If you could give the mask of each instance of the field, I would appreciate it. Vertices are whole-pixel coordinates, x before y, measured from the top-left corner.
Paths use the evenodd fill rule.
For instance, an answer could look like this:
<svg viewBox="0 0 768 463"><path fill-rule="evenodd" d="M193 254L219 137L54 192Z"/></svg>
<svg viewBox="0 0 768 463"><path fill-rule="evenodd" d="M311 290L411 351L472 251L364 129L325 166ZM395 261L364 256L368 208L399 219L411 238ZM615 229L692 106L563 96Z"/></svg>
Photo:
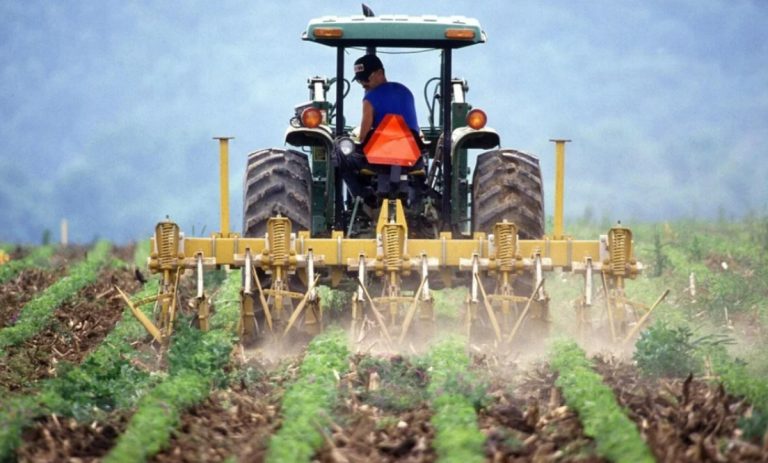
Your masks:
<svg viewBox="0 0 768 463"><path fill-rule="evenodd" d="M637 462L768 461L768 358L768 219L750 217L739 222L679 222L633 226L639 258L647 267L643 276L627 284L630 296L648 307L667 289L671 291L639 334L625 345L576 331L574 304L582 288L582 278L556 272L548 276L547 288L552 299L550 338L542 343L500 351L489 350L461 336L462 290L437 291L438 332L415 348L410 342L398 351L350 338L341 326L331 326L309 342L243 347L236 337L241 276L237 270L212 272L205 278L213 309L208 333L192 327L192 313L181 313L170 349L162 353L127 309L114 287L118 286L137 300L156 293L159 281L144 270L147 245L115 247L104 241L77 247L3 245L11 260L0 266L0 461L159 461L390 462L622 461ZM324 289L326 309L342 327L347 301L344 294ZM574 237L590 236L607 227L577 222L570 230ZM194 293L193 276L182 281L182 308ZM595 305L594 328L600 332L599 304Z"/></svg>

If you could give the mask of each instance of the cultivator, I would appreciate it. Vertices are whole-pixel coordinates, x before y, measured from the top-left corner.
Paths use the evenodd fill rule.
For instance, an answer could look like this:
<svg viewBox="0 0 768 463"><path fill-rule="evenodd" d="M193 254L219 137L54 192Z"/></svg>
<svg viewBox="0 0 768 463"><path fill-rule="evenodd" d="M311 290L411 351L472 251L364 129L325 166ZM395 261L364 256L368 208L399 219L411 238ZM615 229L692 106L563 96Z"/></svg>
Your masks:
<svg viewBox="0 0 768 463"><path fill-rule="evenodd" d="M624 281L636 277L643 269L632 252L632 232L618 225L597 240L575 240L556 230L557 235L533 239L519 239L517 225L507 222L496 223L491 234L478 232L470 239L454 238L450 232L441 232L438 239L410 239L401 200L385 200L379 212L375 238L346 238L343 232L334 232L328 237L312 237L308 231L294 231L292 222L286 217L275 216L268 220L268 231L264 237L243 237L230 233L223 212L221 231L208 237L185 237L176 223L166 220L156 226L149 266L151 272L161 274L163 283L157 296L133 303L125 298L140 321L158 341L166 342L171 334L178 303L179 278L186 271L195 271L198 292L194 300L200 328L206 330L209 309L203 286L203 272L223 267L243 269L239 333L244 338L261 335L284 336L294 328L314 334L322 329L323 317L317 286L319 282L336 287L350 274L356 283L351 302L351 325L354 336L360 335L366 325L376 325L387 342L403 342L416 317L426 321L434 320L432 288L460 285L468 288L464 306L467 332L479 323L488 325L496 343L512 341L525 323L532 319L532 305L540 304L541 325L546 325L548 296L545 285L545 273L557 269L584 275L584 294L576 307L583 330L589 327L596 293L594 281L602 281L604 314L615 341L624 335L637 319L637 305L627 300ZM531 278L534 284L528 294L516 293L514 282L521 277ZM141 313L137 306L155 302L157 326ZM222 176L222 204L228 204L226 176ZM226 165L227 147L222 144L222 167ZM380 290L380 295L373 297L368 289ZM556 222L561 223L558 209Z"/></svg>
<svg viewBox="0 0 768 463"><path fill-rule="evenodd" d="M307 80L311 100L295 107L284 141L297 149L267 148L249 154L243 183L243 236L229 231L228 137L219 137L221 172L221 230L208 237L186 237L175 223L167 221L157 224L149 268L164 278L159 296L138 303L155 303L155 325L132 303L130 307L156 339L165 343L171 333L179 299L177 294L180 275L189 270L196 271L198 285L195 303L200 328L206 329L209 309L203 286L203 272L224 266L243 269L239 334L243 336L284 336L295 329L314 333L322 329L323 318L317 285L352 287L351 324L353 334L360 339L374 325L387 343L403 342L419 320L428 325L434 320L433 290L458 285L467 287L464 324L469 336L500 344L526 335L532 340L545 335L549 319L545 273L557 269L584 275L584 294L577 308L582 331L589 328L596 281L602 282L605 318L613 340L619 340L638 317L625 294L625 283L643 270L632 254L632 231L619 225L595 241L572 240L563 230L564 145L569 140L556 140L555 224L551 234L545 237L543 193L539 160L518 150L501 148L500 135L488 126L485 112L467 103L468 82L453 76L453 50L486 42L486 36L476 19L458 17L375 17L368 7L362 16L321 18L310 21L302 39L336 49L336 77L314 77ZM373 55L380 46L440 52L440 76L427 80L424 89L429 125L412 130L400 114L388 114L369 141L357 139L356 131L345 124L344 101L351 85L344 73L346 52L352 47ZM486 150L475 157L474 176L470 178L469 150ZM367 165L356 171L349 160L364 155ZM406 167L398 161L405 153L410 162Z"/></svg>

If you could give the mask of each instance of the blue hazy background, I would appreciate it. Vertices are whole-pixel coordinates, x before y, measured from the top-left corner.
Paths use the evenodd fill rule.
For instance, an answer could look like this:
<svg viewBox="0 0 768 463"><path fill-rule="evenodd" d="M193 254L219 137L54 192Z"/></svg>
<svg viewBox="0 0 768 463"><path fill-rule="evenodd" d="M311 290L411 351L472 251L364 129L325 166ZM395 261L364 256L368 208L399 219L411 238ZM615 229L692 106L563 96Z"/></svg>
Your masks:
<svg viewBox="0 0 768 463"><path fill-rule="evenodd" d="M99 237L125 242L148 237L157 221L168 215L189 232L208 233L218 228L218 147L212 136L232 135L230 170L232 227L240 230L242 173L248 151L280 145L294 105L307 100L306 79L313 75L334 75L334 49L299 40L310 17L360 13L359 1L149 1L101 0L79 1L2 0L0 8L0 242L39 242L46 229L57 235L60 219L68 219L71 241L84 242ZM686 218L734 218L767 212L768 197L768 2L759 0L539 1L368 1L377 14L465 15L478 18L488 35L488 43L455 52L455 74L470 81L469 102L487 111L490 125L501 133L503 146L534 153L542 159L548 214L552 211L554 149L549 138L572 138L567 148L566 213L569 218L589 217L624 222ZM424 82L438 72L439 54L384 55L388 78L408 84L418 97L420 122L427 123L421 95ZM355 86L348 97L348 121L358 121L362 89ZM350 51L348 64L362 52Z"/></svg>

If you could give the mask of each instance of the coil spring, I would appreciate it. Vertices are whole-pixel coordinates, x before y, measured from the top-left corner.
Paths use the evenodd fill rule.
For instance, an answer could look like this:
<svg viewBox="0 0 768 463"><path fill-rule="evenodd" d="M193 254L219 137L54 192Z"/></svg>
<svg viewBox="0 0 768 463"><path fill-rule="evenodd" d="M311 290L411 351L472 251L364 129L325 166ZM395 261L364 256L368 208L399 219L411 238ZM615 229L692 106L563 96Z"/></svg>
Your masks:
<svg viewBox="0 0 768 463"><path fill-rule="evenodd" d="M513 223L496 223L494 232L496 240L496 257L502 270L508 271L511 270L517 251L517 230Z"/></svg>
<svg viewBox="0 0 768 463"><path fill-rule="evenodd" d="M611 232L610 248L611 268L613 274L619 276L625 275L628 254L627 249L628 235L626 229L613 229Z"/></svg>
<svg viewBox="0 0 768 463"><path fill-rule="evenodd" d="M174 266L177 256L179 232L179 228L177 224L170 222L159 223L156 230L156 239L158 250L158 261L161 268L165 269L169 269Z"/></svg>
<svg viewBox="0 0 768 463"><path fill-rule="evenodd" d="M388 224L383 227L384 262L387 269L391 271L399 269L401 265L402 257L402 227L395 224Z"/></svg>
<svg viewBox="0 0 768 463"><path fill-rule="evenodd" d="M289 238L288 221L286 220L274 219L269 221L268 230L269 228L269 240L271 260L274 265L285 265L287 261L289 252Z"/></svg>

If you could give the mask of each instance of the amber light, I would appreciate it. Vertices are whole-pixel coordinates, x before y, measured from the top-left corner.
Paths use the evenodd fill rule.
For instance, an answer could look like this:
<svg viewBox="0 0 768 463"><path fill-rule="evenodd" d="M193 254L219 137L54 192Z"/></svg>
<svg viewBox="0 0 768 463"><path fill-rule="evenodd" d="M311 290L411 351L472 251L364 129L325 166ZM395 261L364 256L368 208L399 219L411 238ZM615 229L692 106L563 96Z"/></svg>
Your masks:
<svg viewBox="0 0 768 463"><path fill-rule="evenodd" d="M323 118L322 113L319 109L312 107L306 109L302 112L301 117L302 125L309 128L314 128L318 127L321 123Z"/></svg>
<svg viewBox="0 0 768 463"><path fill-rule="evenodd" d="M338 28L317 28L313 30L314 37L319 38L340 38L344 35L342 29Z"/></svg>
<svg viewBox="0 0 768 463"><path fill-rule="evenodd" d="M470 40L475 38L475 31L471 29L447 29L445 32L445 37L449 39L453 39Z"/></svg>
<svg viewBox="0 0 768 463"><path fill-rule="evenodd" d="M472 128L477 130L482 128L486 125L487 121L487 117L483 110L477 109L473 109L467 114L466 121L467 125Z"/></svg>

